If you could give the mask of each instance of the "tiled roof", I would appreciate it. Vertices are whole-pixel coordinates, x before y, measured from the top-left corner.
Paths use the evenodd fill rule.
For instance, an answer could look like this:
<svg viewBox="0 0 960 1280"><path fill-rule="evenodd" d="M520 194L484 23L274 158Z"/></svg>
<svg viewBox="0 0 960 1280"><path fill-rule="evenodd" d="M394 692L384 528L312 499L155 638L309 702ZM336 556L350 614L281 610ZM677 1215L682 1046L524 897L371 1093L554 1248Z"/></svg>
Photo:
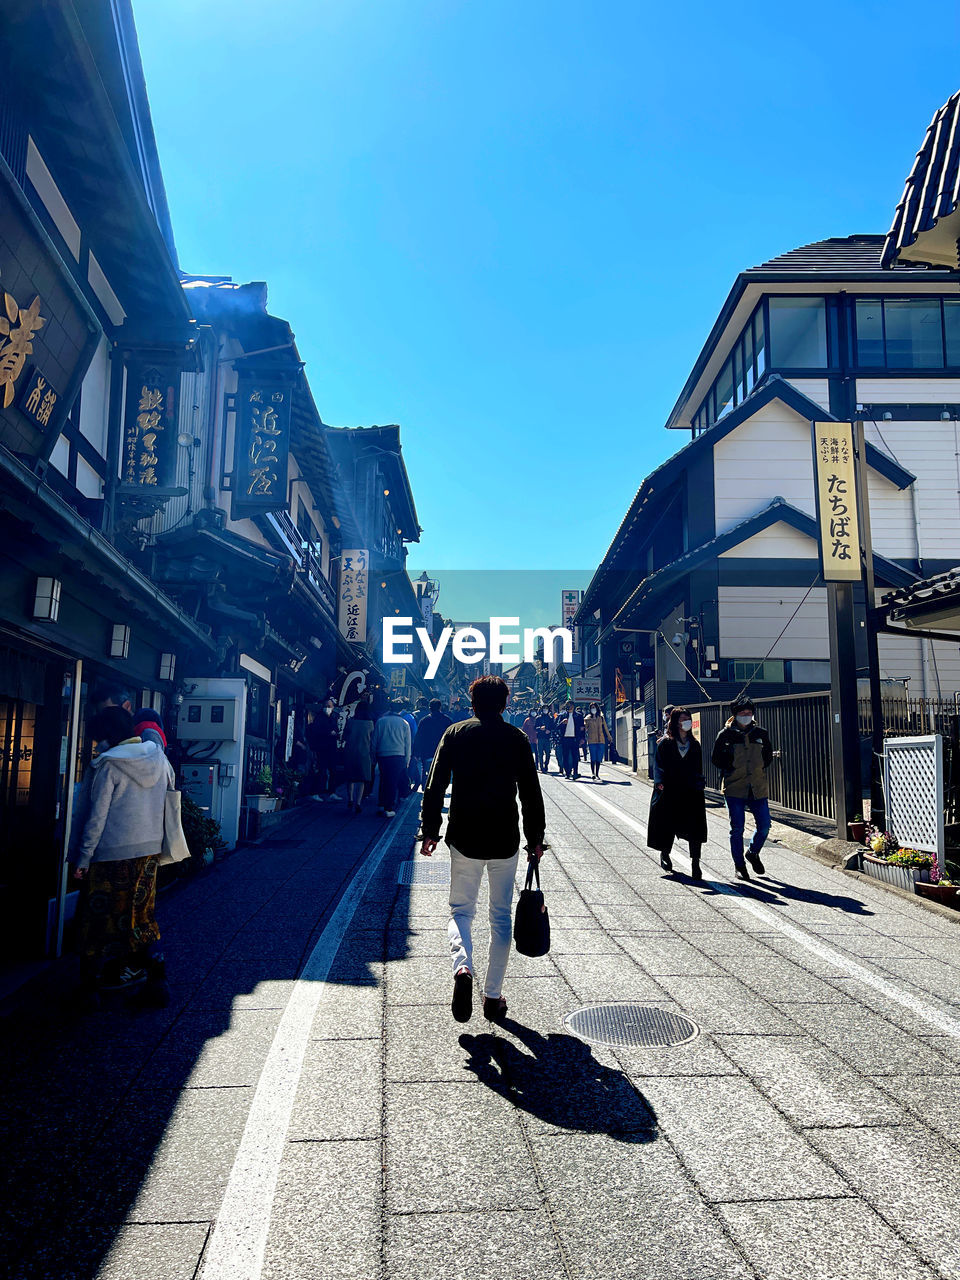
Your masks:
<svg viewBox="0 0 960 1280"><path fill-rule="evenodd" d="M881 265L887 267L894 266L905 249L916 246L910 257L914 261L929 260L931 264L954 270L960 268L957 239L959 231L956 218L949 228L942 228L940 235L931 235L940 221L956 213L960 202L960 92L953 95L934 115L916 157L883 247Z"/></svg>
<svg viewBox="0 0 960 1280"><path fill-rule="evenodd" d="M882 266L881 258L884 245L884 236L860 234L847 237L834 237L790 250L746 271L746 276L761 272L792 272L818 274L826 272L850 273L863 272L878 272ZM923 274L928 268L914 264L907 266L898 265L896 270Z"/></svg>

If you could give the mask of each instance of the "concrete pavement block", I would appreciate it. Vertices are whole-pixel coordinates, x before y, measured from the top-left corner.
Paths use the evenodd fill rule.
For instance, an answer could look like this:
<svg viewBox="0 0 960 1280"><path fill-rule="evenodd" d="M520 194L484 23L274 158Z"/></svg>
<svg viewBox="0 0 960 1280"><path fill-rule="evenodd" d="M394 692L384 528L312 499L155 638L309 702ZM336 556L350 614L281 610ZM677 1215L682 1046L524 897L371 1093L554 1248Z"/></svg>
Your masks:
<svg viewBox="0 0 960 1280"><path fill-rule="evenodd" d="M564 1264L548 1215L544 1212L523 1211L503 1212L460 1212L455 1209L455 1188L450 1188L449 1212L388 1216L386 1227L386 1275L394 1280L484 1280L495 1277L527 1277L531 1280L569 1280L570 1273Z"/></svg>
<svg viewBox="0 0 960 1280"><path fill-rule="evenodd" d="M666 933L669 925L647 905L637 902L628 904L600 904L594 907L594 915L601 928L607 930L611 935L632 934Z"/></svg>
<svg viewBox="0 0 960 1280"><path fill-rule="evenodd" d="M652 1077L740 1075L740 1071L713 1036L707 1033L701 1033L685 1044L669 1046L639 1046L617 1047L613 1052L618 1063L632 1079L642 1082L644 1077ZM678 1013L682 1012L674 1003L657 1001L658 1007Z"/></svg>
<svg viewBox="0 0 960 1280"><path fill-rule="evenodd" d="M310 1032L314 1039L335 1039L380 1038L382 1026L384 992L381 986L357 986L328 981L324 986L323 994Z"/></svg>
<svg viewBox="0 0 960 1280"><path fill-rule="evenodd" d="M880 1076L910 1074L953 1074L950 1059L924 1040L909 1034L861 1006L854 1005L855 1013L851 1014L850 1002L832 1005L812 1005L798 1004L785 1006L791 1018L861 1074Z"/></svg>
<svg viewBox="0 0 960 1280"><path fill-rule="evenodd" d="M634 936L620 939L633 960L648 974L654 977L667 976L694 976L705 975L724 976L724 970L700 950L699 946L669 933Z"/></svg>
<svg viewBox="0 0 960 1280"><path fill-rule="evenodd" d="M847 1194L848 1187L747 1081L741 1078L719 1077L707 1079L647 1079L643 1091L656 1112L661 1131L669 1138L707 1200L811 1198Z"/></svg>
<svg viewBox="0 0 960 1280"><path fill-rule="evenodd" d="M884 1088L895 1096L909 1114L911 1123L920 1124L935 1131L949 1141L953 1141L960 1130L960 1069L954 1068L958 1073L952 1077L936 1076L918 1076L888 1077L883 1080Z"/></svg>
<svg viewBox="0 0 960 1280"><path fill-rule="evenodd" d="M150 1069L151 1078L158 1086L215 1087L256 1085L281 1017L280 1009L240 1010L185 1012L152 1057Z"/></svg>
<svg viewBox="0 0 960 1280"><path fill-rule="evenodd" d="M390 1084L387 1088L386 1125L387 1207L391 1213L441 1212L455 1206L459 1211L538 1208L541 1201L527 1148L522 1137L515 1108L500 1092L466 1083L430 1083L422 1084Z"/></svg>
<svg viewBox="0 0 960 1280"><path fill-rule="evenodd" d="M933 1280L937 1276L868 1205L849 1199L722 1205L719 1211L747 1258L765 1280L795 1280L799 1277L816 1277L820 1280Z"/></svg>
<svg viewBox="0 0 960 1280"><path fill-rule="evenodd" d="M622 955L622 948L599 928L573 928L557 927L555 921L551 920L551 956L599 954Z"/></svg>
<svg viewBox="0 0 960 1280"><path fill-rule="evenodd" d="M799 1034L798 1029L784 1015L733 977L700 977L680 978L672 976L663 976L658 980L665 991L702 1029L717 1033L732 1033Z"/></svg>
<svg viewBox="0 0 960 1280"><path fill-rule="evenodd" d="M380 1136L381 1070L381 1043L377 1040L313 1040L309 1045L292 1112L288 1134L289 1140L339 1140L372 1138Z"/></svg>
<svg viewBox="0 0 960 1280"><path fill-rule="evenodd" d="M885 1094L851 1069L832 1053L808 1037L718 1036L721 1048L750 1078L758 1082L765 1095L797 1125L803 1127L896 1124L904 1122L905 1113Z"/></svg>
<svg viewBox="0 0 960 1280"><path fill-rule="evenodd" d="M553 958L557 969L576 995L577 1002L574 1006L610 1001L658 1001L667 997L661 983L643 971L628 955L621 951L619 955L558 955Z"/></svg>
<svg viewBox="0 0 960 1280"><path fill-rule="evenodd" d="M449 1006L388 1006L386 1017L386 1077L388 1081L400 1083L433 1081L472 1082L477 1078L467 1071L468 1054L458 1041L465 1032L476 1033L491 1029L482 1016L479 998L475 998L473 1018L466 1024L457 1023L453 1018Z"/></svg>
<svg viewBox="0 0 960 1280"><path fill-rule="evenodd" d="M603 1134L589 1134L575 1138L534 1136L534 1149L554 1221L575 1275L586 1280L609 1280L611 1276L630 1280L746 1280L751 1274L695 1190L667 1142L625 1143Z"/></svg>
<svg viewBox="0 0 960 1280"><path fill-rule="evenodd" d="M27 1269L16 1272L19 1280L84 1280L95 1275L98 1280L128 1280L135 1276L139 1280L194 1280L209 1228L208 1222L177 1222L95 1227L66 1226L65 1232L39 1235L31 1250Z"/></svg>
<svg viewBox="0 0 960 1280"><path fill-rule="evenodd" d="M953 1278L960 1276L960 1190L957 1185L957 1149L921 1126L898 1128L809 1130L810 1141L840 1169L855 1189L916 1248L924 1260L936 1267L942 1275Z"/></svg>
<svg viewBox="0 0 960 1280"><path fill-rule="evenodd" d="M262 1273L263 1280L370 1280L380 1274L381 1144L375 1140L355 1142L300 1142L286 1145L280 1168Z"/></svg>

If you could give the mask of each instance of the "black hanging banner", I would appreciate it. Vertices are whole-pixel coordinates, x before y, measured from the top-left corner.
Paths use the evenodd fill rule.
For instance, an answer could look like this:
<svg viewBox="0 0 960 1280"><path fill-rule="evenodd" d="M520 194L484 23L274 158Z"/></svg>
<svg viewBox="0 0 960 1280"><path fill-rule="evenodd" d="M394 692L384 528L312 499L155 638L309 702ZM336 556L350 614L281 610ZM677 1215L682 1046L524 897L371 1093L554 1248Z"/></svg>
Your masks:
<svg viewBox="0 0 960 1280"><path fill-rule="evenodd" d="M122 488L146 491L169 490L174 484L176 472L178 395L180 378L179 369L148 363L136 364L128 365L121 479Z"/></svg>
<svg viewBox="0 0 960 1280"><path fill-rule="evenodd" d="M275 374L262 377L248 377L241 380L236 396L236 417L232 509L233 518L283 509L287 506L287 480L292 386L289 381L281 381Z"/></svg>

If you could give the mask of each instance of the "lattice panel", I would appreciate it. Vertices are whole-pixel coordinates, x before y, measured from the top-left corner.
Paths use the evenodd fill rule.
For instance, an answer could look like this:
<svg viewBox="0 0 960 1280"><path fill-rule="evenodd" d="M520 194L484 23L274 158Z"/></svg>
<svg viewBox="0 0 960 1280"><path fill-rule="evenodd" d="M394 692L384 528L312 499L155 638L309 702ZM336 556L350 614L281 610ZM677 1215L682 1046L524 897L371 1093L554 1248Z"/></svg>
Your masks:
<svg viewBox="0 0 960 1280"><path fill-rule="evenodd" d="M942 854L943 826L942 738L938 735L924 737L889 739L884 744L884 765L888 828L903 846Z"/></svg>

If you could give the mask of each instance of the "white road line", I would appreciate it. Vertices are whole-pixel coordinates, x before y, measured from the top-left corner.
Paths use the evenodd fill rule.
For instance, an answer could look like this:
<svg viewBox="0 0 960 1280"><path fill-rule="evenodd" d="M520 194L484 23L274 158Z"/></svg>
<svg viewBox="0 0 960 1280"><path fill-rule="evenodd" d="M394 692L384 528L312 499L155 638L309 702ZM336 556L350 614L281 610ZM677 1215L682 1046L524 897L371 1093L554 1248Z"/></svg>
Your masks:
<svg viewBox="0 0 960 1280"><path fill-rule="evenodd" d="M743 908L768 925L799 943L810 952L870 986L891 1000L907 1008L941 1032L960 1039L960 1021L940 1012L917 997L898 988L892 983L829 947L800 928L786 921L780 914L752 901L733 886L714 882L712 887L722 893L735 899ZM645 838L646 828L623 810L583 788L576 793L589 804L606 811Z"/></svg>
<svg viewBox="0 0 960 1280"><path fill-rule="evenodd" d="M395 823L387 828L347 887L304 966L287 1003L258 1082L248 1118L201 1271L202 1280L259 1280L262 1270L280 1164L286 1142L286 1137L315 1015L328 989L326 979L341 943L366 889L401 827Z"/></svg>

